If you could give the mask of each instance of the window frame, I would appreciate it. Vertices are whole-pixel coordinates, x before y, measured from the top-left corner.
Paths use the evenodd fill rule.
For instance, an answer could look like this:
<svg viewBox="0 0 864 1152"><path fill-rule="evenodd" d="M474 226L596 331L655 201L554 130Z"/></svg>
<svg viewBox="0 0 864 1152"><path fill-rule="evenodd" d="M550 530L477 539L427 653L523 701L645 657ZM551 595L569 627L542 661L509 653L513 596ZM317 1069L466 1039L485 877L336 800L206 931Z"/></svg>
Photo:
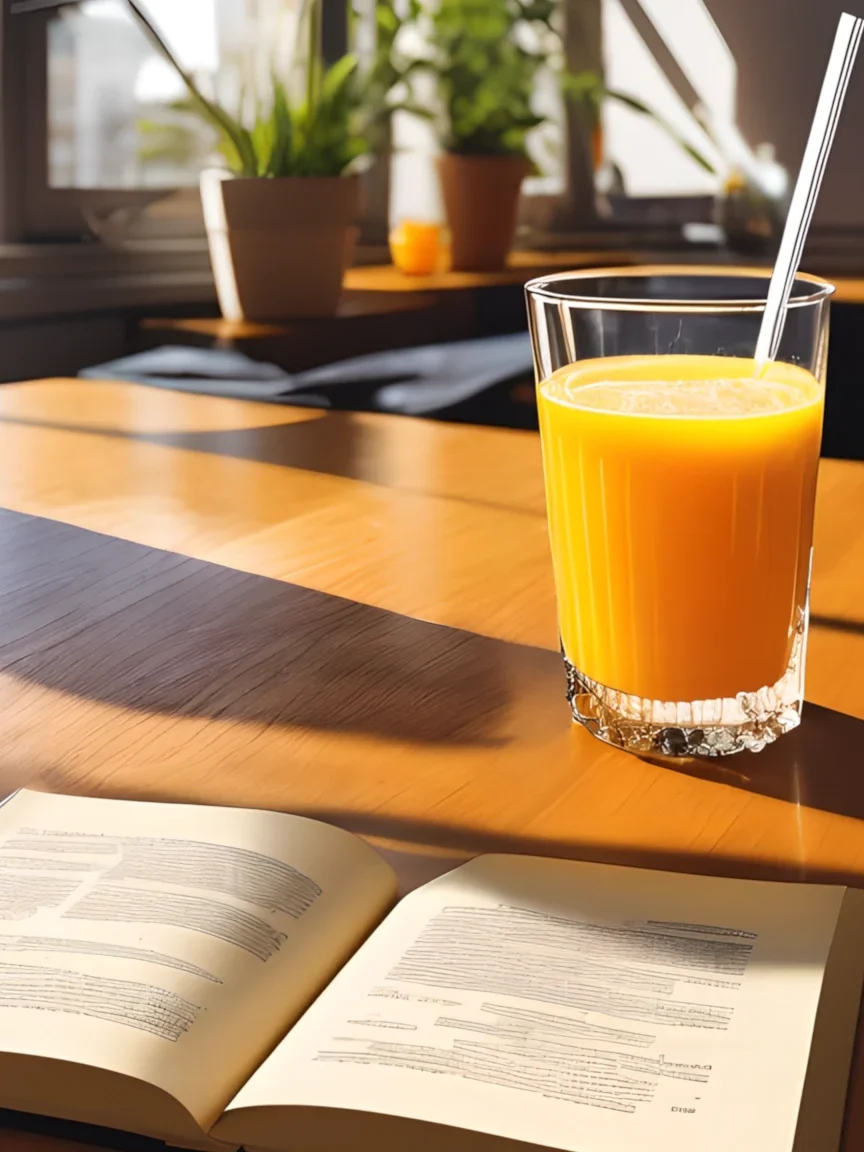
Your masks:
<svg viewBox="0 0 864 1152"><path fill-rule="evenodd" d="M565 187L563 193L524 195L520 208L520 223L535 243L542 247L590 240L602 248L604 235L612 230L618 235L651 236L653 243L666 237L678 243L686 226L711 221L713 198L702 194L636 195L624 197L625 212L616 211L617 196L601 196L596 190L591 132L593 128L583 109L568 101L564 107ZM563 5L565 58L571 72L591 71L604 77L603 0L559 0ZM692 108L699 98L671 51L665 45L641 0L621 0L623 7L645 45L684 104Z"/></svg>
<svg viewBox="0 0 864 1152"><path fill-rule="evenodd" d="M591 125L585 108L568 101L565 106L566 166L566 193L564 201L559 204L550 221L553 231L564 231L596 226L598 222L593 155L591 144ZM587 71L594 72L602 78L604 74L602 22L602 0L564 0L564 42L566 65L575 74Z"/></svg>
<svg viewBox="0 0 864 1152"><path fill-rule="evenodd" d="M49 185L47 137L48 125L48 26L64 0L29 0L35 6L25 13L14 13L18 0L3 0L0 15L0 46L2 50L2 75L0 79L0 155L4 160L0 182L0 238L6 243L31 243L43 250L61 242L69 251L72 241L85 242L100 238L100 220L115 211L137 216L148 202L170 196L154 225L148 216L136 233L138 247L167 245L172 235L184 247L196 268L206 256L206 242L197 189L96 189L53 188ZM590 130L585 111L568 102L565 108L565 190L559 194L538 193L523 197L519 222L535 242L562 242L567 234L603 233L604 222L597 212ZM562 0L567 66L575 72L589 69L603 75L602 0ZM361 245L386 243L390 172L386 146L365 175L367 215L361 226ZM325 57L336 59L348 44L344 0L323 0ZM171 203L181 210L172 222ZM134 264L134 253L126 253L129 264ZM98 245L87 244L91 257ZM687 216L682 202L682 224Z"/></svg>
<svg viewBox="0 0 864 1152"><path fill-rule="evenodd" d="M52 188L49 183L47 138L48 126L48 26L59 5L16 14L14 0L3 0L2 21L2 64L4 72L2 111L4 170L10 183L2 205L2 235L5 242L42 242L92 239L97 232L99 217L120 210L138 214L145 204L178 191L172 188L143 190L103 188L96 189ZM165 233L154 229L153 236L167 238ZM203 217L198 231L203 238Z"/></svg>
<svg viewBox="0 0 864 1152"><path fill-rule="evenodd" d="M45 0L44 6L16 14L16 0L2 0L0 35L3 49L2 138L2 156L16 155L19 163L2 165L9 186L0 197L0 234L6 243L65 241L102 239L101 222L113 213L126 213L136 219L148 204L163 200L166 206L154 219L138 220L135 239L140 242L180 240L187 243L198 239L202 251L207 241L197 185L130 189L105 187L88 189L50 187L48 165L48 30L50 21L63 6L76 6L81 0ZM389 190L389 155L386 147L364 176L367 212L361 223L361 242L378 243L386 242L386 202ZM325 61L333 62L348 50L348 25L344 0L322 0L322 44Z"/></svg>

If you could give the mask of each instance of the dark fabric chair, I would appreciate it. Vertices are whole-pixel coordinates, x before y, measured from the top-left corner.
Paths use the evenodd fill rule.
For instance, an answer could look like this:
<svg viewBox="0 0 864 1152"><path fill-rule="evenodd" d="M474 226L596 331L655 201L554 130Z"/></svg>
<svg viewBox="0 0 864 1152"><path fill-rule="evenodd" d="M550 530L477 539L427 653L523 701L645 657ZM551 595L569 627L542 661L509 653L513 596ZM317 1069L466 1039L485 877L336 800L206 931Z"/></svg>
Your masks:
<svg viewBox="0 0 864 1152"><path fill-rule="evenodd" d="M257 362L237 351L165 346L83 370L79 375L92 379L115 379L176 390L269 402L351 410L370 410L425 417L525 427L537 425L530 392L518 387L533 382L530 341L526 332L509 335L367 355L292 374L272 364Z"/></svg>

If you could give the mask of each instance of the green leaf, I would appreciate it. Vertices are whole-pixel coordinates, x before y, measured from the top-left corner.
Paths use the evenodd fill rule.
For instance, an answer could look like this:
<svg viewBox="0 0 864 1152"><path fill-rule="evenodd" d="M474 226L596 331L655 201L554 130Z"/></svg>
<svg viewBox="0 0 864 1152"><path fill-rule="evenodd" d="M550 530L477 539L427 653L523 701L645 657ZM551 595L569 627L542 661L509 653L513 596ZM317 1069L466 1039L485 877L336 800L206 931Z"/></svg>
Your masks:
<svg viewBox="0 0 864 1152"><path fill-rule="evenodd" d="M412 100L404 100L391 105L391 111L401 111L415 116L421 119L432 122L436 119L435 111L424 105L417 103Z"/></svg>
<svg viewBox="0 0 864 1152"><path fill-rule="evenodd" d="M152 43L180 77L189 96L177 104L208 121L216 130L218 147L232 171L242 176L338 176L347 170L372 147L395 108L412 106L410 79L422 66L402 53L396 44L404 23L393 0L375 0L376 50L368 65L350 53L325 69L321 49L322 0L302 0L292 69L303 68L305 96L298 100L289 96L288 79L271 75L270 96L254 108L252 122L246 123L247 101L241 101L239 114L234 115L202 92L193 75L186 71L144 9L140 0L127 0L134 15ZM407 0L408 19L419 20L422 10L420 0ZM484 0L468 0L477 7L473 17L483 17ZM429 116L429 110L417 104L416 113ZM478 58L486 66L482 50Z"/></svg>
<svg viewBox="0 0 864 1152"><path fill-rule="evenodd" d="M716 170L709 160L688 141L663 117L638 98L616 90L604 89L605 96L652 120L694 160L699 166L712 175L716 175Z"/></svg>
<svg viewBox="0 0 864 1152"><path fill-rule="evenodd" d="M291 157L294 138L294 127L285 86L274 76L272 80L273 97L272 120L274 141L266 174L275 177L285 175L290 171Z"/></svg>
<svg viewBox="0 0 864 1152"><path fill-rule="evenodd" d="M400 22L393 8L389 5L385 3L377 3L375 12L376 24L380 36L381 32L388 33L395 33L400 28Z"/></svg>
<svg viewBox="0 0 864 1152"><path fill-rule="evenodd" d="M353 78L357 70L358 64L357 58L352 54L347 54L331 66L325 73L322 81L321 94L322 100L336 100L343 94L347 86Z"/></svg>
<svg viewBox="0 0 864 1152"><path fill-rule="evenodd" d="M551 20L557 0L441 0L431 15L430 55L416 70L431 72L436 78L439 118L439 132L446 149L464 154L526 154L528 134L547 119L533 106L538 80L542 70L557 72L556 60L564 55L558 34L541 38L540 46L528 49L521 39L524 25Z"/></svg>
<svg viewBox="0 0 864 1152"><path fill-rule="evenodd" d="M254 174L255 158L247 131L220 106L208 100L199 90L192 77L182 66L175 56L157 28L148 17L137 0L127 0L133 15L151 41L174 69L187 88L191 98L201 113L219 128L230 140L245 174Z"/></svg>

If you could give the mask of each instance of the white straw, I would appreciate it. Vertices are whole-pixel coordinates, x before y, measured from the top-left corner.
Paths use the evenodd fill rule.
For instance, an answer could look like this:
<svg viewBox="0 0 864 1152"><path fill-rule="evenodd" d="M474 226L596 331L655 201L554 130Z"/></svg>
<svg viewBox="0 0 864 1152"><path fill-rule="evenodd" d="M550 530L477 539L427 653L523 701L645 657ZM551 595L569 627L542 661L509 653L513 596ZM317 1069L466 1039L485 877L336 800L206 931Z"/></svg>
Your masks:
<svg viewBox="0 0 864 1152"><path fill-rule="evenodd" d="M755 360L760 364L776 358L785 323L787 307L798 268L854 63L864 28L864 20L845 13L841 17L791 203L768 293L765 310L756 347Z"/></svg>

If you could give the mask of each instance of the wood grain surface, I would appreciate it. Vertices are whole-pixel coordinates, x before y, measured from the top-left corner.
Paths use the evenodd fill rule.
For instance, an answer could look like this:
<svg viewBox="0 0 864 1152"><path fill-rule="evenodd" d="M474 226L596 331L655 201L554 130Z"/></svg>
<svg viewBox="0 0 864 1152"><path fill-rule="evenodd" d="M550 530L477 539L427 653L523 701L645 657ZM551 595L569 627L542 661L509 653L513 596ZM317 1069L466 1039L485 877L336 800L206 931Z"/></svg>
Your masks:
<svg viewBox="0 0 864 1152"><path fill-rule="evenodd" d="M570 251L535 251L525 250L511 252L506 268L496 272L471 273L450 271L443 267L428 276L405 275L392 265L376 265L355 267L346 272L345 287L356 293L441 292L466 290L507 285L520 285L532 278L570 269L666 263L684 263L682 253L671 256L653 251L601 249ZM864 278L828 275L837 290L834 298L837 302L864 303ZM730 270L718 263L717 271Z"/></svg>
<svg viewBox="0 0 864 1152"><path fill-rule="evenodd" d="M376 265L360 266L349 269L345 278L345 289L353 292L376 293L465 290L506 285L521 285L531 278L555 271L595 266L626 265L651 261L650 253L591 250L587 251L514 251L510 253L506 268L492 272L454 272L449 270L443 262L441 267L429 275L411 275L403 273L393 265Z"/></svg>
<svg viewBox="0 0 864 1152"><path fill-rule="evenodd" d="M819 491L807 708L802 728L765 752L720 762L652 763L607 748L570 724L557 645L538 441L533 434L220 400L128 385L60 380L0 388L0 661L0 794L21 785L89 794L269 807L326 818L367 836L396 863L405 889L478 850L510 850L724 874L864 883L864 464L823 461ZM854 1073L845 1152L864 1148L864 1070ZM60 1148L47 1137L0 1130L0 1149Z"/></svg>

